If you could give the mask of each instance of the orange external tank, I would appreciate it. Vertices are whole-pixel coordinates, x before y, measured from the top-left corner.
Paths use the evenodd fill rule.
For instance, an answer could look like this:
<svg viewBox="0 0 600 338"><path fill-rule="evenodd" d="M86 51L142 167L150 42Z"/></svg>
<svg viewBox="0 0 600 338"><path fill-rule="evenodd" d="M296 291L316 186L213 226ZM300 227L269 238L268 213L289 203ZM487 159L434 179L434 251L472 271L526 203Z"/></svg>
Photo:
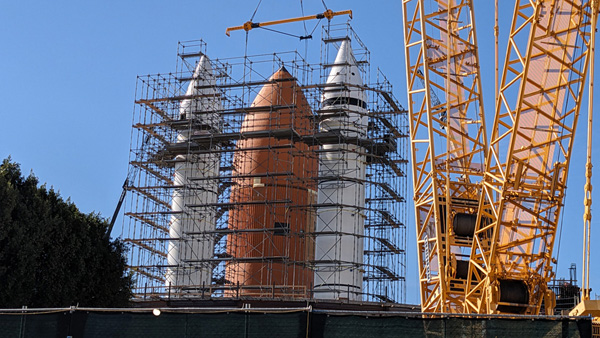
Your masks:
<svg viewBox="0 0 600 338"><path fill-rule="evenodd" d="M301 141L298 137L312 134L314 130L313 116L309 105L295 78L282 66L261 89L248 111L241 128L241 139L237 142L234 157L233 185L231 189L229 223L230 232L227 242L227 251L231 259L227 264L225 277L232 287L228 295L235 296L308 298L313 280L313 273L308 264L314 257L314 240L309 234L314 231L315 221L314 210L309 206L316 202L316 184L317 159L312 147Z"/></svg>

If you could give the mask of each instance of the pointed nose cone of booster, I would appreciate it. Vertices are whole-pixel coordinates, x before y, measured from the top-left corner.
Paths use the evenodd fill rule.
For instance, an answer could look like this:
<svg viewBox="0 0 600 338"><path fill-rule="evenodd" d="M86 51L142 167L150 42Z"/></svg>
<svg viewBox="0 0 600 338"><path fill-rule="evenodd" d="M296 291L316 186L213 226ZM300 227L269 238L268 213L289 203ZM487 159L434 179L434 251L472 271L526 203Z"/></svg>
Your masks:
<svg viewBox="0 0 600 338"><path fill-rule="evenodd" d="M322 105L322 110L342 110L346 112L348 117L336 117L323 120L320 127L325 131L339 130L350 134L346 136L365 136L367 124L366 96L364 91L360 71L353 53L350 40L344 40L340 47L326 83L327 85L324 91Z"/></svg>
<svg viewBox="0 0 600 338"><path fill-rule="evenodd" d="M215 87L216 81L212 66L208 57L203 55L196 66L191 80L185 94L188 98L182 101L180 105L180 120L191 119L196 119L210 128L217 128L218 114L213 111L220 109L220 101Z"/></svg>

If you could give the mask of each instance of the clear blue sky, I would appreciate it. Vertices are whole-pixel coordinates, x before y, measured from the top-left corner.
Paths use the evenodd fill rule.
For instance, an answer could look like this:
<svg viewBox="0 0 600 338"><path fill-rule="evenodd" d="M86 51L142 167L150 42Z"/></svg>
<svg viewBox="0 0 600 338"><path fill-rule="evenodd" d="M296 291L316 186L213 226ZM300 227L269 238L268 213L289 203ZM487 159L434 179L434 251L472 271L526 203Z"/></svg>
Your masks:
<svg viewBox="0 0 600 338"><path fill-rule="evenodd" d="M241 24L251 18L258 1L26 1L0 1L0 157L5 158L9 155L20 164L25 174L32 170L40 180L60 191L64 198L71 198L83 212L99 212L105 217L110 217L116 205L127 170L136 75L172 72L175 68L177 42L202 38L207 42L209 57L220 58L244 55L245 33L236 31L229 39L224 33L226 27ZM396 97L406 107L404 64L402 41L401 2L396 0L364 1L325 0L326 4L333 10L353 9L354 13L353 27L371 52L372 69L380 67L393 84ZM581 269L583 193L585 154L585 115L581 116L571 165L559 260L558 277L568 277L568 267L573 261ZM484 99L490 127L493 120L493 0L475 1L484 88ZM296 50L304 54L307 45L295 39L257 30L250 33L248 49L249 54ZM254 21L262 21L301 16L300 1L263 0ZM414 225L412 217L409 221L409 247L408 302L418 303ZM506 33L512 16L512 4L503 0L501 11L501 56L505 50ZM600 295L600 258L597 248L592 247L592 288ZM321 0L304 0L305 15L323 12ZM315 41L308 43L308 53L318 57L320 29L316 29ZM280 27L292 33L303 34L302 25ZM593 242L600 242L600 229L593 228ZM594 185L599 187L600 172L594 171ZM593 227L600 225L600 214L594 214ZM595 206L600 205L600 195L594 190ZM599 148L594 151L595 164L600 160ZM306 25L312 30L314 20Z"/></svg>

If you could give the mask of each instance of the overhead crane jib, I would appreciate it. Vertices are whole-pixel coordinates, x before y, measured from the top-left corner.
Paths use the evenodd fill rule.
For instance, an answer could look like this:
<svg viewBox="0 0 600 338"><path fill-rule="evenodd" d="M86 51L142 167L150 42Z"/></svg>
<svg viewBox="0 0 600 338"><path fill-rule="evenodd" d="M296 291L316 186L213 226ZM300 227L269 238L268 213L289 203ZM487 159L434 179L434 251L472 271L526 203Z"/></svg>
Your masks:
<svg viewBox="0 0 600 338"><path fill-rule="evenodd" d="M255 28L257 28L275 25L289 23L304 21L315 19L324 19L331 20L333 17L343 15L349 15L350 19L352 19L352 10L347 10L335 12L328 8L325 12L314 15L271 21L263 22L256 22L248 21L240 26L236 26L227 28L225 34L230 37L230 32L238 30L244 30L247 32Z"/></svg>

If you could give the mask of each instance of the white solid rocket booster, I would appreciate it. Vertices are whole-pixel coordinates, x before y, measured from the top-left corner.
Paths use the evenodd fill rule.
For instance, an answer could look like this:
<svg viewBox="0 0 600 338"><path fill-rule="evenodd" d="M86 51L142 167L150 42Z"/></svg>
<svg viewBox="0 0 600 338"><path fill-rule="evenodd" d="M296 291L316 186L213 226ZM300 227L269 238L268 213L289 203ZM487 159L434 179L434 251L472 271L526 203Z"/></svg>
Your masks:
<svg viewBox="0 0 600 338"><path fill-rule="evenodd" d="M214 238L211 232L215 230L216 222L216 204L218 196L218 182L216 178L219 174L220 164L219 152L208 152L176 156L174 179L174 190L172 200L172 215L169 232L168 267L166 278L166 286L172 292L193 292L198 288L211 283L212 267L209 260L214 256ZM221 105L220 99L215 87L216 81L209 60L206 56L202 56L195 70L186 92L186 98L180 104L180 120L187 120L187 129L179 131L177 143L187 143L191 136L218 132L220 125L219 112Z"/></svg>
<svg viewBox="0 0 600 338"><path fill-rule="evenodd" d="M322 145L319 165L318 203L316 228L314 297L322 299L341 299L362 300L364 228L365 180L366 163L365 150L357 144L357 140L366 138L368 120L365 91L361 88L363 84L357 64L351 48L350 39L342 42L324 89L320 126L321 132L340 133L342 142L338 144Z"/></svg>

